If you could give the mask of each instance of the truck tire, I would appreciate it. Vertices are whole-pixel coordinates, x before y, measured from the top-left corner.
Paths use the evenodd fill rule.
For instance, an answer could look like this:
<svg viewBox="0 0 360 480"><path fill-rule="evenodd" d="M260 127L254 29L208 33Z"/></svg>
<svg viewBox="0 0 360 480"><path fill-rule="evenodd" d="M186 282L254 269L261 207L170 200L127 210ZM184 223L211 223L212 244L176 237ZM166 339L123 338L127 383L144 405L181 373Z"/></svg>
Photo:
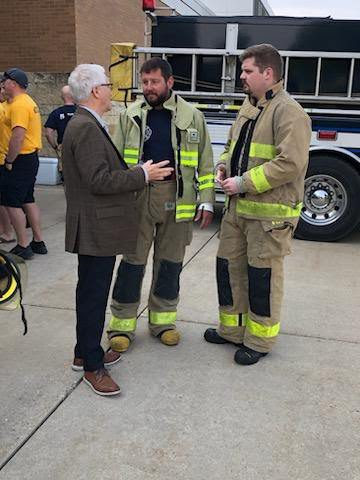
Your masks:
<svg viewBox="0 0 360 480"><path fill-rule="evenodd" d="M295 237L306 240L323 241L336 241L346 236L358 225L360 218L359 200L360 196L360 176L357 170L341 158L323 154L311 157L305 180L304 201L298 226L295 232Z"/></svg>

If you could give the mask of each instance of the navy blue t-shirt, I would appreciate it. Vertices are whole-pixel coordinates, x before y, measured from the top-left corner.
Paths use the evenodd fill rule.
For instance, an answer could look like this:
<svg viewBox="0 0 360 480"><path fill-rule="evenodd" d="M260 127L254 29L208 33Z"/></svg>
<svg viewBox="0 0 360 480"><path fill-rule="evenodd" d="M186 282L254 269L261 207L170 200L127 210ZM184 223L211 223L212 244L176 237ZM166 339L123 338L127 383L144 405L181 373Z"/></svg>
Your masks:
<svg viewBox="0 0 360 480"><path fill-rule="evenodd" d="M76 105L64 105L51 112L45 124L45 128L50 128L57 131L57 139L58 145L62 143L64 132L67 124L75 112L76 108Z"/></svg>
<svg viewBox="0 0 360 480"><path fill-rule="evenodd" d="M151 160L155 163L165 160L169 160L170 162L168 166L175 167L174 154L171 139L171 112L166 109L153 109L148 112L147 119L147 124L144 137L144 147L143 151L144 155L144 161ZM165 180L171 178L171 176L165 179Z"/></svg>

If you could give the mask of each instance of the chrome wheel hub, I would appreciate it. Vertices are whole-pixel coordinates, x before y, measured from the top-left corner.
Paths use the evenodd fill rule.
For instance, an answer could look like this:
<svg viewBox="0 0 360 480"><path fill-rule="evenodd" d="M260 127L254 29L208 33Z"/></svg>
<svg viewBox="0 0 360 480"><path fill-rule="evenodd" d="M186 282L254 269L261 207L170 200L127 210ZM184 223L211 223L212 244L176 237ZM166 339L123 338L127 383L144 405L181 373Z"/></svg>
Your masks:
<svg viewBox="0 0 360 480"><path fill-rule="evenodd" d="M313 225L321 226L328 225L336 221L343 215L348 203L348 197L344 186L336 178L326 175L314 175L305 179L304 203L301 214L301 218L306 222Z"/></svg>

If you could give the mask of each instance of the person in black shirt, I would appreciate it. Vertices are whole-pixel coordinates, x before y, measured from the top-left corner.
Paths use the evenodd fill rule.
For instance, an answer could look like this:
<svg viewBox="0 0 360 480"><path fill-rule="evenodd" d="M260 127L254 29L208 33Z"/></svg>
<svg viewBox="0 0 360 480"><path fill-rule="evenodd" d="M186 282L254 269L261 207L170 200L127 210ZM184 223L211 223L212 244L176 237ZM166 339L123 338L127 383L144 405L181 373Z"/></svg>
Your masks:
<svg viewBox="0 0 360 480"><path fill-rule="evenodd" d="M75 112L76 106L70 92L69 86L67 85L61 89L61 97L64 104L51 112L44 126L45 128L45 135L49 143L55 151L59 160L58 164L58 168L62 177L61 147L62 142L65 129L69 121Z"/></svg>

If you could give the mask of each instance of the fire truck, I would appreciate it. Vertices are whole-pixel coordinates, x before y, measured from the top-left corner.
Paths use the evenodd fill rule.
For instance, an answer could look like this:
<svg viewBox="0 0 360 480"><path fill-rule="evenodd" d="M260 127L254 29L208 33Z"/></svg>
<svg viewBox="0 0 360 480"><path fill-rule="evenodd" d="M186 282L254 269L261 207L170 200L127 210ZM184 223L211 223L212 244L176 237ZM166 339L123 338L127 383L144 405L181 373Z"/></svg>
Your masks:
<svg viewBox="0 0 360 480"><path fill-rule="evenodd" d="M160 56L168 60L172 66L175 80L174 91L194 104L204 112L210 132L216 163L226 142L229 129L244 98L240 79L241 67L239 56L247 46L262 43L270 43L280 51L284 61L283 87L303 106L312 119L312 138L305 184L303 205L296 236L301 239L321 241L336 241L346 236L360 224L360 21L325 18L265 17L201 17L181 16L157 17L152 14L151 47L137 47L130 44L112 44L111 78L123 99L128 101L141 93L138 71L142 62L151 56ZM224 198L219 188L217 199Z"/></svg>

